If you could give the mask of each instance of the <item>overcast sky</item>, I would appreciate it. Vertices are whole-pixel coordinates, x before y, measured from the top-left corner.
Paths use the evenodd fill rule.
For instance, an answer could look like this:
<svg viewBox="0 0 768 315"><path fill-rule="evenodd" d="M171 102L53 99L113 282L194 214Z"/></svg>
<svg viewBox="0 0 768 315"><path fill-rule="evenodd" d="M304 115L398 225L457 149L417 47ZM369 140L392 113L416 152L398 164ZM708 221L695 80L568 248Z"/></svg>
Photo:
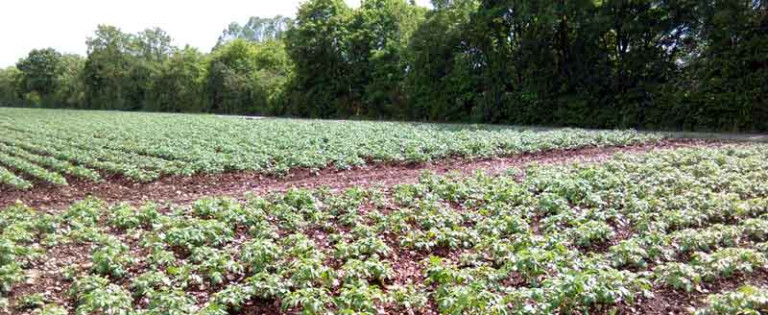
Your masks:
<svg viewBox="0 0 768 315"><path fill-rule="evenodd" d="M205 52L212 48L221 32L230 23L234 21L245 23L250 16L270 17L275 15L294 16L301 0L115 0L2 0L0 19L0 68L14 64L32 49L52 47L61 52L85 54L86 50L85 39L92 34L98 24L109 24L119 27L125 32L135 33L149 27L160 27L172 36L176 45L181 46L189 44ZM361 0L344 0L351 5L356 7ZM416 0L420 5L427 5L430 0Z"/></svg>

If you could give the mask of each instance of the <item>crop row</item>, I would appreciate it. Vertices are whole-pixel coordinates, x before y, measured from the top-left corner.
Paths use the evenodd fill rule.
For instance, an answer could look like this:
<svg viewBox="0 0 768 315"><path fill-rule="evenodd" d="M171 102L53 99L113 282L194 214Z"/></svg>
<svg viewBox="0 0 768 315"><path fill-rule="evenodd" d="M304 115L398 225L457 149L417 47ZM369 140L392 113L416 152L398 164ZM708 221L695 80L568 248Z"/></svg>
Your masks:
<svg viewBox="0 0 768 315"><path fill-rule="evenodd" d="M79 178L92 181L100 181L101 177L98 172L92 170L81 166L76 166L69 162L57 159L53 157L49 156L33 154L18 147L10 146L0 143L0 152L11 155L48 168L52 170Z"/></svg>
<svg viewBox="0 0 768 315"><path fill-rule="evenodd" d="M70 162L76 165L119 174L139 181L150 181L164 175L186 175L235 171L249 171L280 175L294 168L320 169L331 166L344 169L372 162L396 162L400 163L423 162L450 157L485 158L560 149L564 150L591 147L619 146L655 142L661 139L660 135L642 134L632 131L592 131L575 129L533 130L505 127L376 122L354 122L271 119L252 120L202 115L187 115L22 109L0 108L0 114L11 118L0 121L1 141L7 145L21 148L30 152Z"/></svg>
<svg viewBox="0 0 768 315"><path fill-rule="evenodd" d="M0 165L0 184L11 187L19 189L27 189L32 187L31 183L17 176L12 172L5 168Z"/></svg>
<svg viewBox="0 0 768 315"><path fill-rule="evenodd" d="M32 141L28 139L14 139L11 137L7 137L1 140L9 146L16 147L41 156L47 156L64 161L70 161L76 164L117 174L121 174L126 177L138 181L150 181L158 178L159 174L155 172L141 169L126 163L120 161L119 154L101 155L96 151L86 151L48 143Z"/></svg>
<svg viewBox="0 0 768 315"><path fill-rule="evenodd" d="M227 198L204 198L186 206L108 204L89 198L58 214L43 214L19 204L0 212L2 284L14 309L67 307L79 314L134 312L138 314L174 313L220 314L258 312L351 313L400 313L433 311L445 314L533 314L610 312L654 303L654 295L671 289L692 299L707 286L713 297L700 299L699 314L719 314L730 308L742 313L765 307L758 288L719 293L718 283L768 271L768 200L765 193L768 170L768 146L733 146L714 149L682 149L637 155L619 155L600 165L533 166L501 176L478 175L466 178L425 174L419 182L385 190L353 188L342 192L296 190L265 196L250 196L241 201ZM35 285L23 280L26 269L41 269L67 286L62 295L38 293L14 294ZM757 276L751 285L766 286ZM747 296L742 304L735 299L739 294Z"/></svg>
<svg viewBox="0 0 768 315"><path fill-rule="evenodd" d="M68 185L66 179L57 173L51 172L46 169L24 159L16 157L0 152L0 164L16 169L22 173L30 176L34 178L60 186Z"/></svg>

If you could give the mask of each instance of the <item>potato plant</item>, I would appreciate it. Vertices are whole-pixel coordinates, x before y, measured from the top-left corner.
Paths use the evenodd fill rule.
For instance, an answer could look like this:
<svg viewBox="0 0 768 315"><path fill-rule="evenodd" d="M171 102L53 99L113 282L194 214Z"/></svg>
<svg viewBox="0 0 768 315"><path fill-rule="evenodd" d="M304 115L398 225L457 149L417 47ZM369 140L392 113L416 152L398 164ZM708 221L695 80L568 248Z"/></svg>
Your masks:
<svg viewBox="0 0 768 315"><path fill-rule="evenodd" d="M602 163L531 167L504 175L441 176L425 173L417 183L382 189L352 188L346 191L295 189L241 200L210 196L185 205L111 204L92 198L73 203L67 210L38 211L17 203L0 212L0 287L12 310L33 307L57 315L53 299L31 299L46 291L29 292L27 299L18 295L32 270L48 267L63 255L67 260L50 273L67 284L69 294L54 301L78 314L239 314L243 313L366 314L440 313L445 314L539 314L615 312L630 307L643 311L643 303L654 303L654 297L674 290L681 296L694 296L706 290L713 296L701 300L699 314L757 314L765 311L762 274L768 271L768 250L764 228L768 212L766 189L768 147L756 145L695 148L658 151L637 155L618 155ZM718 292L720 283L742 279L754 286L731 292Z"/></svg>
<svg viewBox="0 0 768 315"><path fill-rule="evenodd" d="M484 158L562 149L574 149L588 147L621 146L659 141L662 137L654 134L643 134L632 131L594 131L575 129L541 131L510 127L477 125L469 126L407 123L269 119L251 120L204 115L188 115L129 113L114 114L95 111L58 111L39 109L0 108L0 116L11 118L0 126L0 162L18 174L0 171L0 185L21 189L30 188L29 178L57 185L66 185L65 174L92 181L99 181L104 173L117 174L135 181L148 182L169 175L187 176L199 173L215 173L245 171L279 175L298 168L316 170L328 167L347 169L373 162L419 163L450 157Z"/></svg>
<svg viewBox="0 0 768 315"><path fill-rule="evenodd" d="M725 314L762 314L768 311L768 289L746 285L736 290L708 296L707 301L707 305L703 308L698 310L693 314L698 315Z"/></svg>

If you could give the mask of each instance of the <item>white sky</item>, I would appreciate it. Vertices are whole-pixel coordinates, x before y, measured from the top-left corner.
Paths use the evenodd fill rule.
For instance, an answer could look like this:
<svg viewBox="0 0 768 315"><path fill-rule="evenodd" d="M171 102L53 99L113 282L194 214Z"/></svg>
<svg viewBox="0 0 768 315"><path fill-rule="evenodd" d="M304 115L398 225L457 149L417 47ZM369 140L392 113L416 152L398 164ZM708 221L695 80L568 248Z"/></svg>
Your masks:
<svg viewBox="0 0 768 315"><path fill-rule="evenodd" d="M0 67L6 67L14 64L32 49L52 47L63 53L76 53L84 55L86 51L86 37L91 36L98 24L107 24L117 26L125 32L134 33L150 27L161 27L173 37L175 46L183 46L188 43L206 53L212 48L221 32L233 21L245 23L250 16L270 17L275 15L294 16L301 0L210 0L206 1L194 0L2 0L0 7ZM353 7L359 5L360 0L344 0ZM415 0L420 5L428 5L430 0Z"/></svg>

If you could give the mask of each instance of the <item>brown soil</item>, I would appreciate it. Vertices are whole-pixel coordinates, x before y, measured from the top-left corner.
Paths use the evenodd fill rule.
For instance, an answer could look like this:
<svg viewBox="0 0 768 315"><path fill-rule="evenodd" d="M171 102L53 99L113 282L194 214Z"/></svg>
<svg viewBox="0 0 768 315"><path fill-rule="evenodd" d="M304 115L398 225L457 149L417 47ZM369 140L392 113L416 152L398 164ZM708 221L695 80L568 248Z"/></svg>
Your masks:
<svg viewBox="0 0 768 315"><path fill-rule="evenodd" d="M45 254L44 259L33 264L32 268L25 270L25 282L15 285L8 296L11 305L18 305L18 299L29 294L36 293L40 293L45 297L46 303L51 303L64 306L71 307L68 292L71 286L71 282L65 279L61 271L64 267L71 267L79 270L89 268L88 262L91 260L89 254L90 250L89 245L63 245L48 249ZM29 312L19 309L12 309L16 312L25 314ZM75 310L69 309L70 313ZM1 314L4 309L0 309Z"/></svg>
<svg viewBox="0 0 768 315"><path fill-rule="evenodd" d="M377 164L355 168L350 170L340 170L330 167L314 172L303 169L292 170L287 176L278 177L248 172L216 174L202 174L189 177L177 176L166 177L151 183L138 183L122 178L111 178L101 183L70 179L70 185L61 187L39 184L31 190L23 191L0 188L0 209L19 201L33 207L55 209L65 207L74 201L93 196L111 203L120 201L138 203L151 200L162 204L166 202L187 203L206 196L229 196L239 198L248 193L261 194L286 191L292 188L313 188L326 187L332 189L341 189L353 186L390 186L399 184L416 182L423 171L430 171L438 174L455 171L467 174L480 170L493 174L501 173L511 168L520 167L533 163L546 164L559 164L575 162L596 162L607 159L619 152L634 153L642 153L657 149L670 149L684 147L719 146L719 142L695 140L670 140L657 143L636 145L622 147L592 148L569 150L555 150L537 153L522 154L508 157L474 160L454 158L419 164Z"/></svg>

